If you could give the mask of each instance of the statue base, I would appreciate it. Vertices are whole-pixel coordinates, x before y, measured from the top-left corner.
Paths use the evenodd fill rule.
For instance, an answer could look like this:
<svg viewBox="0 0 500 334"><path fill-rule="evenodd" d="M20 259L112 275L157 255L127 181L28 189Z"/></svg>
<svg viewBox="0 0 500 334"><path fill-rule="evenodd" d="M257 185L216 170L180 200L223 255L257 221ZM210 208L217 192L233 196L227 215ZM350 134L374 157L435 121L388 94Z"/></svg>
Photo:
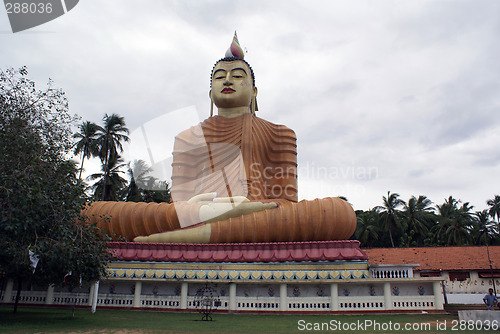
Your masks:
<svg viewBox="0 0 500 334"><path fill-rule="evenodd" d="M109 243L110 250L115 254L116 260L108 264L107 276L89 287L80 288L78 292L66 292L60 287L49 287L47 291L23 292L20 298L30 304L59 305L75 305L83 307L176 310L192 312L200 311L200 306L210 306L212 311L229 312L298 312L323 313L340 312L347 313L370 312L442 312L441 277L413 277L413 265L403 265L369 266L369 258L359 247L359 241L318 241L310 242L244 243L236 244L161 244L122 242ZM3 296L4 303L12 299L14 282L10 282Z"/></svg>

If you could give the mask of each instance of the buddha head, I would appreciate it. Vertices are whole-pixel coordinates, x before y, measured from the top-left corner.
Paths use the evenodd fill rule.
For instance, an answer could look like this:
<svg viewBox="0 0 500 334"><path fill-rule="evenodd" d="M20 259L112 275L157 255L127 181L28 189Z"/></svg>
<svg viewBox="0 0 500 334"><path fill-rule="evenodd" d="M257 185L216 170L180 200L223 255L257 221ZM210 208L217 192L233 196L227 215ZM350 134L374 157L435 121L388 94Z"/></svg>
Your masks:
<svg viewBox="0 0 500 334"><path fill-rule="evenodd" d="M255 100L257 93L257 89L255 86L255 80L253 71L249 64L243 58L243 52L240 47L235 33L233 42L227 52L225 57L216 62L212 70L211 77L211 89L209 93L212 103L216 105L219 109L240 111L243 112L250 112L254 113L257 109Z"/></svg>

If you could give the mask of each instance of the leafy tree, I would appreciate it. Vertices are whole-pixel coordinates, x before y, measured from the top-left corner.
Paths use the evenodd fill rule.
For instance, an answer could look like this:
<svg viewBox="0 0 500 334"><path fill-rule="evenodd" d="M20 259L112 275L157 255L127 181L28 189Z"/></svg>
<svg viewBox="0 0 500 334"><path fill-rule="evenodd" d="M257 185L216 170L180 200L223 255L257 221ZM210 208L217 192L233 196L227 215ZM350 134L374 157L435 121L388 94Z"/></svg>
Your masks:
<svg viewBox="0 0 500 334"><path fill-rule="evenodd" d="M103 119L104 123L102 127L98 125L97 134L97 140L99 148L99 156L103 164L103 188L101 196L101 200L114 200L111 198L116 197L116 194L112 194L110 190L114 189L112 184L108 183L108 177L112 168L116 166L118 158L118 153L123 151L122 141L128 142L130 138L126 135L130 132L126 126L124 118L116 114L110 115L106 114Z"/></svg>
<svg viewBox="0 0 500 334"><path fill-rule="evenodd" d="M389 233L392 248L395 247L393 235L393 231L400 232L401 230L400 216L401 212L397 209L405 203L399 198L399 194L395 193L391 194L389 190L387 196L388 197L383 196L383 206L375 207L381 212L383 221L383 229Z"/></svg>
<svg viewBox="0 0 500 334"><path fill-rule="evenodd" d="M83 186L76 176L77 170L75 163L65 158L71 149L71 126L76 120L69 114L67 101L63 91L52 88L50 80L48 88L42 91L36 90L35 83L27 78L28 71L24 67L18 70L0 70L0 270L7 277L17 281L17 293L14 311L16 311L23 282L34 280L44 283L60 283L67 272L72 271L75 276L82 278L82 282L90 282L105 274L105 266L111 255L106 251L105 236L101 235L96 226L85 222L80 215L81 210L88 200L83 190ZM38 266L34 269L30 261L30 254L39 258Z"/></svg>
<svg viewBox="0 0 500 334"><path fill-rule="evenodd" d="M79 179L81 179L85 158L89 159L89 158L97 156L99 153L97 142L97 134L98 126L92 122L86 121L79 125L79 131L73 135L73 138L78 139L77 143L75 144L74 153L77 155L82 153L82 160L79 175Z"/></svg>
<svg viewBox="0 0 500 334"><path fill-rule="evenodd" d="M171 195L169 186L168 182L155 179L156 178L150 178L148 181L147 188L143 190L143 196L144 202L155 202L160 203L165 202L169 203L171 200Z"/></svg>

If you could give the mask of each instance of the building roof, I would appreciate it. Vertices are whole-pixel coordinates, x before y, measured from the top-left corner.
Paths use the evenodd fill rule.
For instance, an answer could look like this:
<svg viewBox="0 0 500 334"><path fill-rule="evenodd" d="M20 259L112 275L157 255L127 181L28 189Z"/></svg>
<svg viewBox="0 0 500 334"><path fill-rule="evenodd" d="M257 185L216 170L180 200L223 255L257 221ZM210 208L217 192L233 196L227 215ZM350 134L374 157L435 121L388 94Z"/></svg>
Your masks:
<svg viewBox="0 0 500 334"><path fill-rule="evenodd" d="M370 266L377 265L387 265L416 264L420 265L414 270L441 270L445 271L456 270L490 270L486 246L467 246L465 247L429 247L407 248L384 248L362 249L368 256ZM490 246L489 250L492 263L493 269L500 269L500 246Z"/></svg>
<svg viewBox="0 0 500 334"><path fill-rule="evenodd" d="M166 262L188 262L223 263L283 262L324 261L367 261L367 256L359 247L359 242L352 240L344 240L342 241L287 242L259 243L198 244L162 243L116 242L108 243L109 248L119 261Z"/></svg>

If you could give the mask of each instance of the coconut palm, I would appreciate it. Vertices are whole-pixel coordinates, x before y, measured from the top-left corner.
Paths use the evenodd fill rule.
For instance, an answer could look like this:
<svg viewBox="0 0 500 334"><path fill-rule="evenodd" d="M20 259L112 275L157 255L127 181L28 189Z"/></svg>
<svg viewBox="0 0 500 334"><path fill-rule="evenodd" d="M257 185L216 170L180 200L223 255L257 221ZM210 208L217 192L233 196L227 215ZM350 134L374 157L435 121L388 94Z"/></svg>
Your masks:
<svg viewBox="0 0 500 334"><path fill-rule="evenodd" d="M382 232L379 226L380 215L377 209L372 209L368 211L356 211L357 219L357 224L355 234L355 238L360 242L363 247L375 247L380 238L380 233Z"/></svg>
<svg viewBox="0 0 500 334"><path fill-rule="evenodd" d="M438 213L438 224L433 227L437 243L444 245L454 245L461 246L470 243L471 239L470 231L472 230L473 222L473 213L471 212L473 208L468 202L464 203L459 207L460 201L455 199L451 196L441 205L437 205Z"/></svg>
<svg viewBox="0 0 500 334"><path fill-rule="evenodd" d="M403 208L401 216L402 222L406 228L406 233L409 239L412 239L416 246L424 246L424 241L428 235L429 231L429 227L433 219L434 215L433 213L434 209L432 206L433 202L425 196L421 195L417 199L414 195L408 200L408 204L403 202ZM408 239L408 247L412 241Z"/></svg>
<svg viewBox="0 0 500 334"><path fill-rule="evenodd" d="M474 220L474 225L472 233L472 237L474 241L474 244L480 244L491 245L493 240L495 236L495 224L490 219L489 213L487 209L475 213Z"/></svg>
<svg viewBox="0 0 500 334"><path fill-rule="evenodd" d="M144 200L143 195L140 189L148 189L147 187L148 183L152 177L147 175L153 170L148 166L144 160L134 160L133 162L129 162L128 165L129 184L126 190L126 201L139 202Z"/></svg>
<svg viewBox="0 0 500 334"><path fill-rule="evenodd" d="M500 232L500 197L499 195L495 195L493 199L489 199L486 203L491 207L488 211L489 215L494 219L497 218L497 228Z"/></svg>
<svg viewBox="0 0 500 334"><path fill-rule="evenodd" d="M116 114L111 115L106 114L103 119L104 123L104 127L98 126L97 133L98 136L97 140L99 148L99 156L103 165L103 169L104 177L103 182L107 185L107 178L110 173L111 166L110 161L114 159L117 159L118 153L123 151L122 141L128 142L130 138L126 135L130 132L126 126L124 118ZM108 197L114 197L115 195L108 194L108 190L112 189L112 187L105 186L102 193L102 200Z"/></svg>
<svg viewBox="0 0 500 334"><path fill-rule="evenodd" d="M98 155L99 151L96 139L97 139L97 131L98 127L94 122L86 121L79 125L79 131L73 135L73 138L78 139L74 147L74 153L77 155L81 153L82 155L82 160L79 175L79 179L81 179L82 172L83 170L84 160Z"/></svg>
<svg viewBox="0 0 500 334"><path fill-rule="evenodd" d="M125 165L122 158L119 156L112 156L108 162L106 171L104 163L101 167L101 172L90 175L89 180L96 181L91 187L94 191L94 198L106 201L116 201L120 200L120 190L126 185L127 181L120 175L124 172L121 170Z"/></svg>
<svg viewBox="0 0 500 334"><path fill-rule="evenodd" d="M377 206L376 209L380 211L382 215L383 225L384 230L388 231L392 247L395 247L393 237L393 232L399 230L401 226L400 221L400 213L401 213L398 209L404 202L398 198L400 194L388 192L387 197L383 196L383 206Z"/></svg>

